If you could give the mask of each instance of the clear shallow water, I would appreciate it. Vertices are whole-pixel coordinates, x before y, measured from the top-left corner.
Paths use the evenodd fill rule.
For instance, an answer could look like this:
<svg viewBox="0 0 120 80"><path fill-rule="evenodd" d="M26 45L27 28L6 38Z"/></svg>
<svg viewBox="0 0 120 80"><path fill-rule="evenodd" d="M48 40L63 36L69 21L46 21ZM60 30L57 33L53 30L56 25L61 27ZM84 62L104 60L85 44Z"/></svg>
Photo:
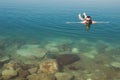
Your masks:
<svg viewBox="0 0 120 80"><path fill-rule="evenodd" d="M70 68L76 71L74 72L79 75L75 77L78 80L82 79L83 80L94 79L111 80L116 80L120 79L120 69L118 68L120 63L120 54L119 56L120 50L120 29L119 25L120 21L119 16L120 18L120 11L117 10L119 9L113 8L103 8L91 7L83 9L83 8L76 6L78 7L49 7L45 5L43 6L36 4L38 5L28 5L29 3L22 4L9 2L6 5L3 0L3 4L0 5L0 60L4 59L4 57L10 58L9 62L5 63L6 64L13 63L11 62L19 63L21 64L17 64L17 65L30 64L34 64L39 62L43 59L40 58L46 57L49 58L53 56L54 57L57 55L61 54L72 53L76 55L77 54L80 58L81 59ZM84 25L82 24L67 24L65 23L69 21L72 22L77 22L79 21L77 15L79 13L83 13L81 12L86 12L87 14L92 16L93 20L100 21L108 21L111 23L107 24L96 24L92 25L90 31L86 31ZM2 69L2 65L0 64L1 68L0 71L0 75L3 70ZM70 69L64 70L66 72L71 69L68 67ZM113 66L112 63L116 63ZM17 75L15 78L18 77ZM70 72L71 73L74 71ZM1 74L0 77L1 79ZM92 76L87 76L90 75Z"/></svg>

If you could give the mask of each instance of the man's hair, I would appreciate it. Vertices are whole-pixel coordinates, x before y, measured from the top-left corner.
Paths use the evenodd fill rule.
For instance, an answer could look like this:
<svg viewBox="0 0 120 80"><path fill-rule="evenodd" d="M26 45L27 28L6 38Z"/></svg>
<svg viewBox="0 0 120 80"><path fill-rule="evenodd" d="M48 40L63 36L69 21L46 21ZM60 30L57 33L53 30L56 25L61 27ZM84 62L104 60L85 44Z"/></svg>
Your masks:
<svg viewBox="0 0 120 80"><path fill-rule="evenodd" d="M87 18L92 18L89 16L87 16Z"/></svg>

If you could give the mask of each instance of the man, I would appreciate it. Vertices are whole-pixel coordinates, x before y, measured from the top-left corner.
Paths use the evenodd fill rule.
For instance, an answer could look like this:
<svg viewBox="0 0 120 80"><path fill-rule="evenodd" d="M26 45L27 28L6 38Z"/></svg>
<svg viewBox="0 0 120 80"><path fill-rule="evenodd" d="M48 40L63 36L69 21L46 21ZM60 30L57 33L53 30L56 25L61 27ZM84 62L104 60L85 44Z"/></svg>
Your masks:
<svg viewBox="0 0 120 80"><path fill-rule="evenodd" d="M80 22L86 25L86 29L89 30L91 26L91 24L95 24L96 22L92 20L90 16L87 16L84 12L82 16L80 14L78 15L79 19L83 22Z"/></svg>

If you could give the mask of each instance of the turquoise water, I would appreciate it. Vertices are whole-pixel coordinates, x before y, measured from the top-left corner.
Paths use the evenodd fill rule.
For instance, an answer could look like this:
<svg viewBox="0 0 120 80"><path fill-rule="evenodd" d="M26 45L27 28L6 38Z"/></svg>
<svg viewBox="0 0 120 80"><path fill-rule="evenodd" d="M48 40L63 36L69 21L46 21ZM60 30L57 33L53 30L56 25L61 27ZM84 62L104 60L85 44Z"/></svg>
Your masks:
<svg viewBox="0 0 120 80"><path fill-rule="evenodd" d="M15 37L22 37L39 39L44 38L67 37L75 39L79 39L84 38L94 40L103 40L113 42L118 42L119 44L120 36L120 29L119 25L120 21L119 19L120 15L119 16L120 11L116 10L110 10L98 9L100 10L94 9L92 10L88 8L89 9L83 9L75 7L76 8L71 8L67 7L63 8L48 8L43 7L35 6L28 7L30 6L24 7L15 5L13 6L1 6L0 9L0 36L8 37L8 36L12 38ZM96 24L92 25L91 29L89 32L85 31L85 26L82 24L66 24L67 21L76 22L80 21L79 20L77 16L78 13L83 13L81 12L85 12L93 18L93 20L100 21L108 21L111 23L107 24Z"/></svg>
<svg viewBox="0 0 120 80"><path fill-rule="evenodd" d="M110 3L109 6L105 8L105 4L100 7L100 5L96 6L92 5L91 6L83 7L84 5L80 3L81 5L75 3L64 3L64 5L62 5L58 3L53 5L53 3L51 2L50 3L46 1L42 1L34 2L38 0L27 2L28 1L22 1L14 2L14 0L10 2L1 0L0 3L0 59L0 79L4 78L4 75L1 73L6 69L17 67L15 68L17 72L21 71L24 66L26 71L27 67L31 65L31 69L34 64L36 66L33 67L38 67L35 74L39 73L39 67L40 69L39 63L47 59L54 59L63 54L68 54L68 58L67 56L63 56L63 59L61 58L64 64L64 59L68 61L68 62L75 61L77 62L71 63L72 64L63 67L63 74L64 72L73 73L75 76L75 80L100 80L98 79L105 80L116 80L120 79L120 23L120 12L118 8L114 7L119 5L114 5L110 7ZM91 25L91 29L88 31L85 30L85 25L81 24L66 24L66 22L77 22L79 21L78 17L78 13L82 13L85 12L92 17L92 19L96 21L100 21L104 22L109 21L109 23L104 23L106 24L100 23ZM71 53L81 59L79 61L76 61L73 56L69 57L69 53L71 55ZM21 74L13 76L11 79L13 78L13 80L18 80L19 76L20 75L25 72L19 73ZM49 1L54 1L55 0L51 0ZM4 79L7 80L11 80L9 79ZM59 63L54 63L57 64ZM50 65L53 66L55 65ZM32 80L34 79L29 79Z"/></svg>

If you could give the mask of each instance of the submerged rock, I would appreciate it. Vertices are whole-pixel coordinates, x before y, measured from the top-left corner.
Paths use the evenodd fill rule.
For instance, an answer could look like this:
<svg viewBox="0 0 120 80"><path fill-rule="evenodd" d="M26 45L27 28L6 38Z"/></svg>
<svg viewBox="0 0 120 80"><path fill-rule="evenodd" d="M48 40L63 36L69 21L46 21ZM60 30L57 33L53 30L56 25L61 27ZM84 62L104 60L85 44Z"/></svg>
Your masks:
<svg viewBox="0 0 120 80"><path fill-rule="evenodd" d="M120 62L112 62L110 65L115 68L119 68L120 70Z"/></svg>
<svg viewBox="0 0 120 80"><path fill-rule="evenodd" d="M33 67L33 68L28 69L29 73L32 74L36 73L38 69L37 67Z"/></svg>
<svg viewBox="0 0 120 80"><path fill-rule="evenodd" d="M77 48L72 48L72 53L79 53L79 49Z"/></svg>
<svg viewBox="0 0 120 80"><path fill-rule="evenodd" d="M26 70L21 70L18 72L18 76L22 78L26 78L29 74L30 73Z"/></svg>
<svg viewBox="0 0 120 80"><path fill-rule="evenodd" d="M54 73L58 71L59 71L58 64L56 60L54 59L50 59L43 61L40 65L40 72L47 73Z"/></svg>
<svg viewBox="0 0 120 80"><path fill-rule="evenodd" d="M17 71L16 71L13 69L6 69L2 71L2 78L5 80L9 80L11 78L16 76L17 75Z"/></svg>
<svg viewBox="0 0 120 80"><path fill-rule="evenodd" d="M13 80L28 80L25 78L18 77Z"/></svg>
<svg viewBox="0 0 120 80"><path fill-rule="evenodd" d="M32 59L31 58L33 57L42 58L46 55L47 51L44 49L39 47L39 45L24 45L23 47L17 50L17 54L24 57Z"/></svg>
<svg viewBox="0 0 120 80"><path fill-rule="evenodd" d="M63 55L59 55L56 59L59 65L66 65L71 64L81 59L80 58L78 55L74 54L61 54Z"/></svg>
<svg viewBox="0 0 120 80"><path fill-rule="evenodd" d="M11 59L7 56L3 56L5 57L0 57L0 63L3 63L10 60Z"/></svg>
<svg viewBox="0 0 120 80"><path fill-rule="evenodd" d="M54 75L52 74L48 74L42 73L40 74L33 74L28 76L27 79L28 80L56 80Z"/></svg>
<svg viewBox="0 0 120 80"><path fill-rule="evenodd" d="M50 43L46 45L45 48L46 50L50 52L55 53L59 52L59 48L57 46L59 45L55 43Z"/></svg>
<svg viewBox="0 0 120 80"><path fill-rule="evenodd" d="M74 75L70 73L59 73L61 72L57 73L56 72L55 76L57 80L74 80Z"/></svg>
<svg viewBox="0 0 120 80"><path fill-rule="evenodd" d="M16 65L15 63L6 63L5 65L4 63L4 68L9 69L14 69Z"/></svg>

